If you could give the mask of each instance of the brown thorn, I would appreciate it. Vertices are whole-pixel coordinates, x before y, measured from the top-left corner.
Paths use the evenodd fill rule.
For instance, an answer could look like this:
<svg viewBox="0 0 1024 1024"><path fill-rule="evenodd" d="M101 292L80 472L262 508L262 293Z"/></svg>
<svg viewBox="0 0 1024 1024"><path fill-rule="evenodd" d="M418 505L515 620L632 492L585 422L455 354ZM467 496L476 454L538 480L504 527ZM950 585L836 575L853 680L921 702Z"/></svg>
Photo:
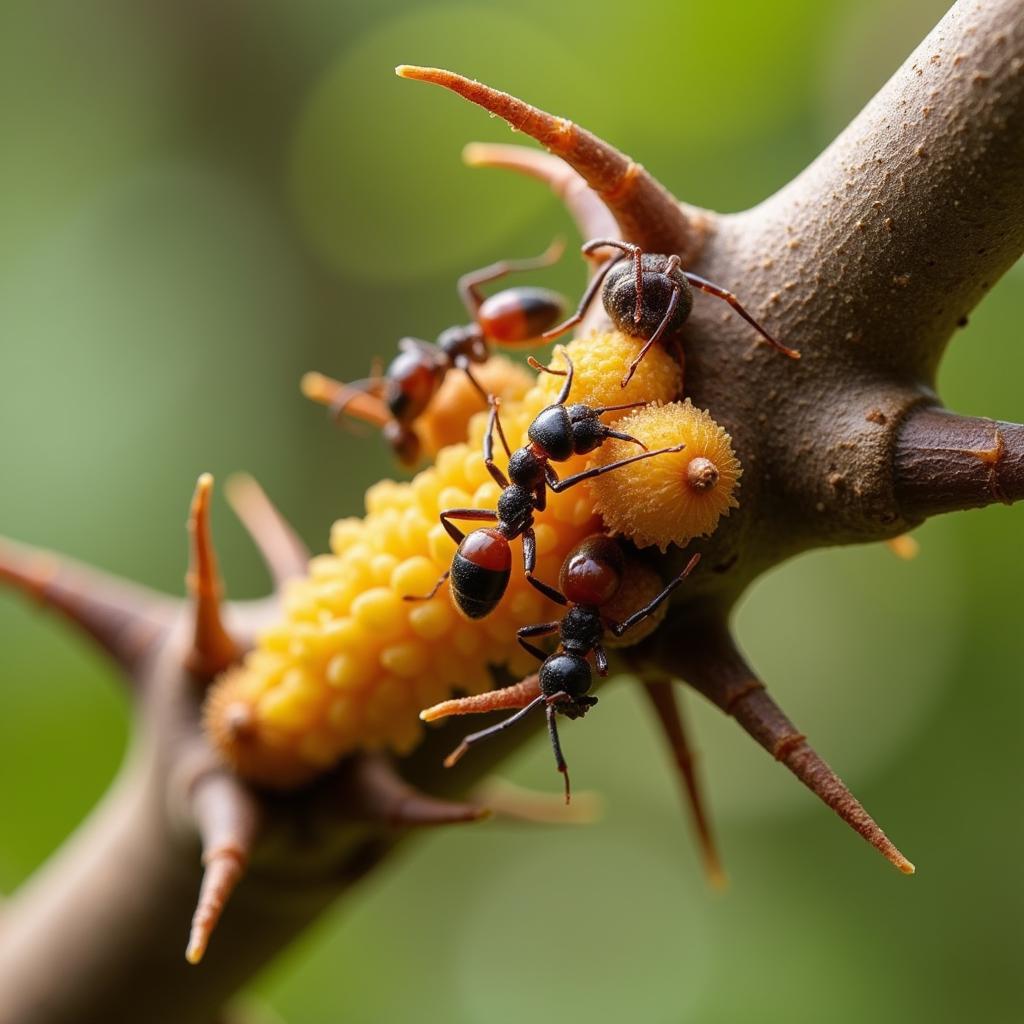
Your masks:
<svg viewBox="0 0 1024 1024"><path fill-rule="evenodd" d="M584 825L593 824L603 816L604 802L599 794L587 791L577 793L572 803L567 808L562 796L525 788L495 776L490 776L472 791L473 799L491 810L496 819L533 824Z"/></svg>
<svg viewBox="0 0 1024 1024"><path fill-rule="evenodd" d="M536 673L513 685L479 694L445 701L423 710L419 715L420 719L427 722L435 721L448 716L483 713L497 710L520 709L525 707L540 694L539 679Z"/></svg>
<svg viewBox="0 0 1024 1024"><path fill-rule="evenodd" d="M688 683L737 721L740 726L891 863L905 874L914 874L915 867L896 847L825 761L808 744L803 736L773 700L749 667L721 624L694 633L689 644L682 637L676 650L680 673Z"/></svg>
<svg viewBox="0 0 1024 1024"><path fill-rule="evenodd" d="M688 265L694 262L701 232L672 195L642 168L609 144L571 122L543 111L508 94L444 69L399 65L395 72L401 77L439 85L505 119L511 127L532 137L568 163L600 197L613 214L624 237L654 252L679 254Z"/></svg>
<svg viewBox="0 0 1024 1024"><path fill-rule="evenodd" d="M210 501L213 484L213 476L207 472L199 477L193 497L188 526L191 549L190 567L186 579L187 590L192 599L195 611L194 640L185 662L187 669L201 679L210 680L238 659L241 652L239 647L226 631L221 618L222 587L210 527Z"/></svg>
<svg viewBox="0 0 1024 1024"><path fill-rule="evenodd" d="M530 176L547 184L567 208L583 238L617 236L618 228L614 216L596 193L590 189L585 179L558 157L523 146L506 144L470 143L463 150L463 160L468 166L510 169Z"/></svg>
<svg viewBox="0 0 1024 1024"><path fill-rule="evenodd" d="M131 670L152 646L159 635L169 628L177 612L177 602L163 595L45 550L0 538L0 581L16 588L46 607L56 610L89 635L124 668Z"/></svg>
<svg viewBox="0 0 1024 1024"><path fill-rule="evenodd" d="M244 873L259 829L260 815L256 800L240 781L220 771L201 776L194 785L190 797L192 814L201 840L204 872L185 955L189 963L198 964L202 959L228 900Z"/></svg>
<svg viewBox="0 0 1024 1024"><path fill-rule="evenodd" d="M378 823L393 827L419 827L471 823L487 818L491 813L488 809L469 803L444 800L421 792L401 777L391 760L380 754L362 754L353 758L344 782L346 807L354 818Z"/></svg>
<svg viewBox="0 0 1024 1024"><path fill-rule="evenodd" d="M378 394L373 394L315 371L309 371L300 380L300 389L305 398L327 407L334 419L340 421L343 414L354 418L375 427L383 427L393 420L386 402Z"/></svg>
<svg viewBox="0 0 1024 1024"><path fill-rule="evenodd" d="M713 835L682 718L681 710L670 679L644 679L644 687L674 761L698 839L709 884L717 890L724 890L728 883Z"/></svg>
<svg viewBox="0 0 1024 1024"><path fill-rule="evenodd" d="M307 548L256 480L251 475L239 473L228 478L225 487L226 498L258 548L269 570L275 586L279 588L290 579L305 575L310 554Z"/></svg>

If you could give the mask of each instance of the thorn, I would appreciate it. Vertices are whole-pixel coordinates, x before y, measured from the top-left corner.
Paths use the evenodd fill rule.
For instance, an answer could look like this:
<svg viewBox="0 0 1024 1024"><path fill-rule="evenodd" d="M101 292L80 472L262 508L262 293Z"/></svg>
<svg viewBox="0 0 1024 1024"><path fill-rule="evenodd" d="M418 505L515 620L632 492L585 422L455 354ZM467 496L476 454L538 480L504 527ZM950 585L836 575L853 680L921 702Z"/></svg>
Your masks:
<svg viewBox="0 0 1024 1024"><path fill-rule="evenodd" d="M693 646L687 646L684 640L678 649L684 651L680 668L688 683L737 721L744 730L788 769L810 790L902 873L913 874L916 868L891 841L825 761L814 751L771 697L746 663L722 625L710 629L706 625L699 636L693 635Z"/></svg>
<svg viewBox="0 0 1024 1024"><path fill-rule="evenodd" d="M0 582L6 583L48 608L57 611L90 636L125 669L131 670L151 647L158 636L170 627L177 610L177 603L164 595L46 551L0 537Z"/></svg>
<svg viewBox="0 0 1024 1024"><path fill-rule="evenodd" d="M199 477L192 502L188 527L191 546L191 563L186 579L187 589L195 607L195 626L193 646L186 659L186 668L201 679L210 680L234 662L240 655L240 649L225 630L221 615L222 584L219 577L215 552L212 541L210 525L210 500L213 484L213 476L206 472Z"/></svg>
<svg viewBox="0 0 1024 1024"><path fill-rule="evenodd" d="M225 487L226 498L258 548L270 572L273 581L278 590L287 580L305 575L310 554L307 548L255 479L247 474L235 474L228 478Z"/></svg>
<svg viewBox="0 0 1024 1024"><path fill-rule="evenodd" d="M590 189L585 179L559 158L547 153L517 145L480 143L470 143L463 148L463 160L466 166L510 169L527 175L548 185L552 191L564 204L573 218L583 239L618 236L618 226L609 209L595 192Z"/></svg>
<svg viewBox="0 0 1024 1024"><path fill-rule="evenodd" d="M579 825L590 825L600 820L604 810L604 802L599 794L589 791L578 792L567 810L562 797L522 787L495 776L491 776L473 790L472 797L481 804L491 809L497 819L534 824Z"/></svg>
<svg viewBox="0 0 1024 1024"><path fill-rule="evenodd" d="M711 829L679 705L670 679L644 680L644 687L674 761L698 839L707 879L712 888L721 891L727 888L728 883Z"/></svg>
<svg viewBox="0 0 1024 1024"><path fill-rule="evenodd" d="M397 76L441 86L507 121L512 128L528 135L545 146L573 168L611 211L624 237L652 252L678 253L687 265L692 263L703 232L699 224L695 225L670 193L641 167L608 143L566 119L552 115L508 94L445 69L400 65L395 69Z"/></svg>
<svg viewBox="0 0 1024 1024"><path fill-rule="evenodd" d="M422 721L431 722L450 716L483 713L496 710L519 709L524 708L540 694L539 679L536 673L511 686L479 694L445 701L421 711L419 716Z"/></svg>
<svg viewBox="0 0 1024 1024"><path fill-rule="evenodd" d="M346 780L346 806L351 806L353 817L394 827L420 827L477 822L491 816L491 810L470 803L444 800L421 792L401 777L391 760L380 754L364 754L353 757L349 776Z"/></svg>
<svg viewBox="0 0 1024 1024"><path fill-rule="evenodd" d="M191 796L192 812L202 843L204 872L185 955L188 962L194 965L201 961L229 898L244 874L260 822L259 811L254 797L237 779L225 773L217 772L202 776L194 785Z"/></svg>

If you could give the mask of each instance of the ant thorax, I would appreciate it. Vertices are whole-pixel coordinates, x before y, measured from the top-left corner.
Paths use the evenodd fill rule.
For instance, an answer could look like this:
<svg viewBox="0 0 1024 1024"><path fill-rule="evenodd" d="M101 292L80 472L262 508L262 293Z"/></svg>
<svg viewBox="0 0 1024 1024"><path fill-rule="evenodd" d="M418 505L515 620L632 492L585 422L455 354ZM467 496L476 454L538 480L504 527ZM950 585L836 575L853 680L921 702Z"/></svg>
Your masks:
<svg viewBox="0 0 1024 1024"><path fill-rule="evenodd" d="M567 652L583 655L591 651L603 636L604 629L596 606L574 605L569 608L560 625L560 641Z"/></svg>
<svg viewBox="0 0 1024 1024"><path fill-rule="evenodd" d="M489 351L481 328L476 323L472 324L447 328L438 335L436 344L450 364L454 365L457 358L463 358L473 363L482 364L488 359Z"/></svg>
<svg viewBox="0 0 1024 1024"><path fill-rule="evenodd" d="M633 260L622 260L612 267L605 280L602 293L602 301L608 315L615 325L625 333L645 339L651 338L662 324L674 292L678 292L677 306L662 332L670 332L683 325L692 310L693 300L691 285L676 262L669 268L669 259L665 255L644 253L642 257L642 296L638 307L637 280Z"/></svg>
<svg viewBox="0 0 1024 1024"><path fill-rule="evenodd" d="M513 482L501 492L497 502L497 513L499 521L499 528L510 539L520 534L532 521L532 515L535 508L533 492Z"/></svg>
<svg viewBox="0 0 1024 1024"><path fill-rule="evenodd" d="M532 492L545 482L544 467L549 455L535 444L518 449L511 454L508 463L508 473L509 477L515 485Z"/></svg>

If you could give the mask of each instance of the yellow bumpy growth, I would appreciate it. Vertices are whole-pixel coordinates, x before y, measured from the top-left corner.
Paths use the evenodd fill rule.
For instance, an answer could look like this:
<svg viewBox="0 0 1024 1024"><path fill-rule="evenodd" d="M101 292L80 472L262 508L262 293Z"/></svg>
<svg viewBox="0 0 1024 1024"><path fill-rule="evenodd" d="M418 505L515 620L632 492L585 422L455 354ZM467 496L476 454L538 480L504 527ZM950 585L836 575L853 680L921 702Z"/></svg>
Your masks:
<svg viewBox="0 0 1024 1024"><path fill-rule="evenodd" d="M497 610L483 620L469 622L456 611L445 584L431 601L408 602L405 596L427 594L450 563L456 547L439 522L439 512L450 507L495 508L500 491L485 469L481 448L488 414L480 411L469 420L468 441L443 447L434 464L404 484L385 480L368 489L365 517L339 520L331 530L330 553L312 558L308 577L293 583L286 593L283 622L264 633L239 667L229 671L213 686L206 708L207 729L217 747L241 775L270 786L287 787L308 781L354 749L387 747L403 754L422 737L418 711L445 698L455 689L473 693L492 688L491 664L525 676L538 663L516 643L516 628L555 617L558 609L524 581L520 541L513 542L513 570L508 589ZM616 332L600 332L568 345L576 372L570 400L610 406L645 400L670 401L680 387L680 369L660 347L650 351L627 390L617 384L641 343ZM564 556L582 537L601 528L588 482L558 494L549 493L546 511L536 514L537 576L555 585ZM532 418L554 399L564 378L544 373L524 395L502 403L501 418L511 446L522 445ZM563 477L584 467L584 456L557 466ZM506 460L496 439L498 464Z"/></svg>
<svg viewBox="0 0 1024 1024"><path fill-rule="evenodd" d="M742 469L732 449L730 435L704 410L698 409L688 400L660 406L647 406L619 420L616 428L638 438L652 449L682 442L687 446L682 451L642 461L595 479L591 485L594 505L609 530L625 535L639 547L656 545L664 552L670 544L683 546L693 538L713 533L720 518L738 505L735 495ZM630 454L634 446L613 439L601 447L592 458L592 465L603 465Z"/></svg>

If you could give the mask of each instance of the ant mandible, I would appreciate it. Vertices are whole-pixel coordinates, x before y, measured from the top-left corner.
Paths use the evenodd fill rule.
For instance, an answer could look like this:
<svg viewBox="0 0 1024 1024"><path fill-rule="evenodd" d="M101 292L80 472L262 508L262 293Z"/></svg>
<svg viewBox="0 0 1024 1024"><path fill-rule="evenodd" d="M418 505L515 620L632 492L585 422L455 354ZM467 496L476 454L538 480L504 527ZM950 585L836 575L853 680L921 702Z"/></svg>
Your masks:
<svg viewBox="0 0 1024 1024"><path fill-rule="evenodd" d="M501 489L496 510L473 508L451 508L440 513L441 523L458 546L451 565L427 596L407 596L405 600L430 600L448 578L455 604L466 617L477 620L492 612L504 594L511 575L511 540L522 536L526 580L544 595L558 602L563 595L533 575L536 562L534 513L545 509L548 487L556 494L582 482L649 457L683 450L683 443L650 452L640 440L604 424L599 417L606 412L632 408L643 402L595 408L581 403L565 406L573 383L573 364L567 353L562 352L568 368L564 371L544 367L531 358L533 368L566 377L556 402L539 412L528 429L529 443L512 453L499 420L499 400L492 398L490 416L484 440L484 462L490 474ZM594 451L609 437L635 443L645 450L639 454L560 479L551 464ZM495 427L508 457L508 478L493 461L493 438ZM452 521L496 521L496 528L479 528L465 535Z"/></svg>
<svg viewBox="0 0 1024 1024"><path fill-rule="evenodd" d="M621 622L608 619L600 610L617 595L625 575L625 562L621 547L613 538L598 534L584 539L569 552L562 566L559 581L561 589L548 595L568 609L562 619L522 627L516 632L520 644L542 662L536 678L494 692L490 702L486 695L448 702L420 714L428 721L446 714L470 711L479 712L504 708L521 708L514 715L484 730L466 736L443 763L451 768L471 747L513 725L543 704L558 771L563 774L566 803L570 800L570 784L567 766L560 745L555 717L557 712L571 719L583 717L598 700L589 694L593 676L588 656L593 653L595 669L600 677L607 676L608 660L602 641L606 629L617 637L652 614L689 575L701 558L695 553L680 574L645 606ZM549 655L529 641L557 632L560 638L556 651Z"/></svg>
<svg viewBox="0 0 1024 1024"><path fill-rule="evenodd" d="M696 288L727 302L778 351L791 358L799 359L799 352L783 345L770 335L742 306L734 294L694 273L681 269L679 256L645 253L638 245L602 237L588 242L580 250L586 258L605 247L618 249L619 253L601 264L584 293L576 312L570 318L542 335L545 340L554 339L581 322L598 289L603 285L602 300L607 314L617 328L625 333L645 340L645 344L631 363L620 385L625 387L649 349L668 333L680 327L690 315L693 304L692 288Z"/></svg>
<svg viewBox="0 0 1024 1024"><path fill-rule="evenodd" d="M516 261L501 261L460 277L457 290L473 322L444 330L433 344L410 336L399 341L399 352L384 372L346 385L320 374L307 374L303 381L303 392L310 398L328 406L335 420L345 413L380 428L401 463L413 466L420 456L420 443L412 424L425 411L451 369L463 370L486 404L490 397L471 371L471 366L488 360L491 344L506 347L522 347L536 340L565 313L566 301L561 295L548 289L524 286L505 289L486 298L481 291L481 286L513 273L550 266L560 258L564 245L556 239L540 257Z"/></svg>

